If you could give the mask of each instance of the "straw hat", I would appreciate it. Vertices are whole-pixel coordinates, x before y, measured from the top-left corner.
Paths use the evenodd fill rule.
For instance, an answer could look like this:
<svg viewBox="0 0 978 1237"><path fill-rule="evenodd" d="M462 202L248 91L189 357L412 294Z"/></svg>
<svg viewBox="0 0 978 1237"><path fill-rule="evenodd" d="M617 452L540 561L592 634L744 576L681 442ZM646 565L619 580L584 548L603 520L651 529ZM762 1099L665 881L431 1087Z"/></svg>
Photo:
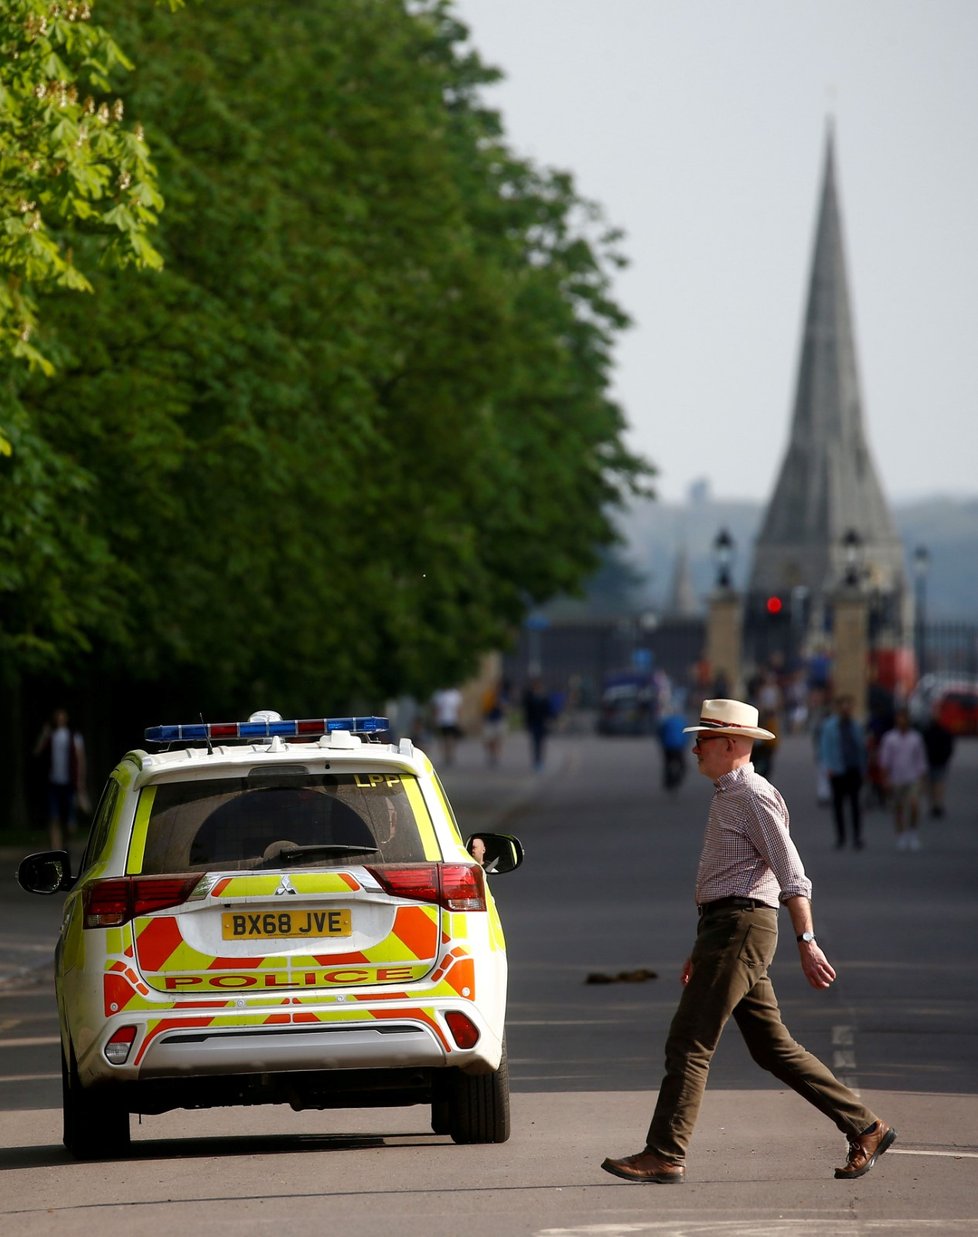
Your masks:
<svg viewBox="0 0 978 1237"><path fill-rule="evenodd" d="M759 713L756 707L736 700L720 699L704 700L701 710L701 716L698 724L684 728L684 733L710 732L761 740L773 740L777 737L771 732L758 726Z"/></svg>

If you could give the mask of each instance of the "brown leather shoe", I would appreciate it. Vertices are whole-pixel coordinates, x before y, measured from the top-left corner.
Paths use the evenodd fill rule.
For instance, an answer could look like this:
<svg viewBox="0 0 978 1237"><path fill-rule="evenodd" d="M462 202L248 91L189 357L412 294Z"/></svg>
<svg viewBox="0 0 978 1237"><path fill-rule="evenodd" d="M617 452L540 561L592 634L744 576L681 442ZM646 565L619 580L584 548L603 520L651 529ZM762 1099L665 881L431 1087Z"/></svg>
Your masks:
<svg viewBox="0 0 978 1237"><path fill-rule="evenodd" d="M642 1153L617 1159L606 1158L601 1166L604 1170L625 1180L637 1182L648 1182L666 1184L683 1184L685 1179L685 1166L664 1161L652 1152L644 1151Z"/></svg>
<svg viewBox="0 0 978 1237"><path fill-rule="evenodd" d="M835 1179L856 1179L868 1173L873 1167L878 1159L896 1140L896 1131L879 1119L875 1129L871 1132L849 1139L849 1150L846 1165L835 1170Z"/></svg>

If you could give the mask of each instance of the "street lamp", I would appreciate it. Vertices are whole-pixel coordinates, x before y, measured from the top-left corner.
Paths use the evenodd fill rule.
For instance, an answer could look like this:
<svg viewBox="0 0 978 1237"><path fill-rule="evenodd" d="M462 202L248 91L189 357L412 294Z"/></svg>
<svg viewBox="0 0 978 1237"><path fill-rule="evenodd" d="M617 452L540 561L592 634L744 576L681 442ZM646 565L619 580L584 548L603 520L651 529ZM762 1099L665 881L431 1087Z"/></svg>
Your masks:
<svg viewBox="0 0 978 1237"><path fill-rule="evenodd" d="M915 583L915 612L916 653L918 666L918 676L922 677L925 672L926 648L926 628L925 630L927 580L930 562L930 554L926 547L917 545L913 555L913 571Z"/></svg>
<svg viewBox="0 0 978 1237"><path fill-rule="evenodd" d="M718 533L713 544L714 560L716 568L716 585L718 589L727 590L732 587L731 568L735 545L734 540L727 529L723 528Z"/></svg>
<svg viewBox="0 0 978 1237"><path fill-rule="evenodd" d="M855 529L851 528L843 535L842 542L844 548L845 564L844 581L847 586L854 587L859 585L861 577L862 539Z"/></svg>

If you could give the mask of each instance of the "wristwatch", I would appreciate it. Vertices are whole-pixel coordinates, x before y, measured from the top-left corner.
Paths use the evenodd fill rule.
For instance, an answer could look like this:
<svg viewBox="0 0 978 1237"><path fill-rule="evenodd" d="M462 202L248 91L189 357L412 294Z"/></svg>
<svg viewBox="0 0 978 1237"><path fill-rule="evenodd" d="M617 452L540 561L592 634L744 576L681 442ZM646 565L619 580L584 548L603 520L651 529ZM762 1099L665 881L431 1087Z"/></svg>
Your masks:
<svg viewBox="0 0 978 1237"><path fill-rule="evenodd" d="M802 942L809 943L815 943L816 939L814 933L807 931L796 936L796 941L800 943Z"/></svg>

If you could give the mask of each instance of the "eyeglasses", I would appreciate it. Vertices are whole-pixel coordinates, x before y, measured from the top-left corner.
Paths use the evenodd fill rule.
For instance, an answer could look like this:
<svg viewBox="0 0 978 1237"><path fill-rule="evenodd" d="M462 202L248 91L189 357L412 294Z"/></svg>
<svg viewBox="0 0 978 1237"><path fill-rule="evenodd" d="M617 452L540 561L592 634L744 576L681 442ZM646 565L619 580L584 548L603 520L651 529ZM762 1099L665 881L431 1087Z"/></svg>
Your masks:
<svg viewBox="0 0 978 1237"><path fill-rule="evenodd" d="M730 736L724 735L716 735L718 734L708 735L698 734L695 741L694 746L701 746L703 743L711 741L724 740Z"/></svg>

